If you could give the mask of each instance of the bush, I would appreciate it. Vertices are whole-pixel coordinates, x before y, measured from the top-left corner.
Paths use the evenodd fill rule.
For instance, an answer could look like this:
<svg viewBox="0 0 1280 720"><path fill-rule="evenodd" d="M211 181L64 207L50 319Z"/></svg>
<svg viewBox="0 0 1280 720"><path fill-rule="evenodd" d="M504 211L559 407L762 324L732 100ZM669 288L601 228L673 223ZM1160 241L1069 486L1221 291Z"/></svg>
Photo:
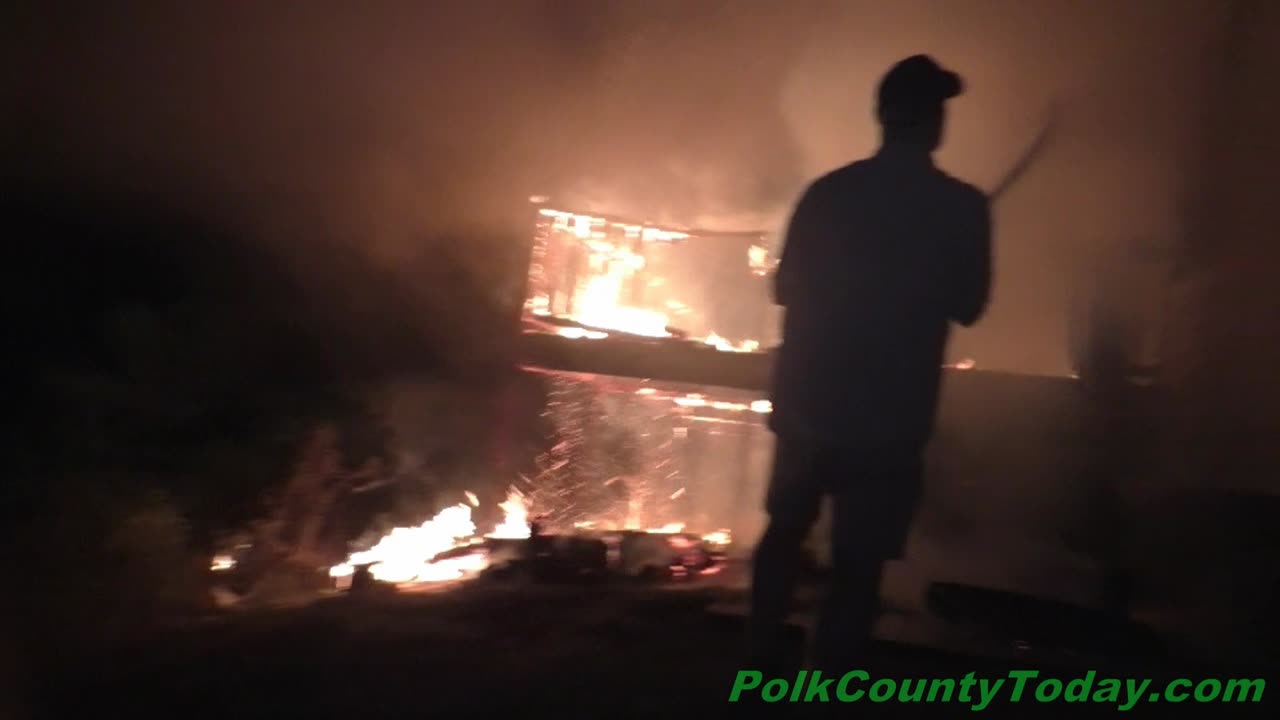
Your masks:
<svg viewBox="0 0 1280 720"><path fill-rule="evenodd" d="M18 614L18 628L35 661L68 660L82 653L106 650L138 638L172 613L193 609L202 602L202 574L187 547L186 524L168 496L158 492L114 493L101 477L98 482L65 487L50 499L39 520L20 525L8 549L10 555L7 564L22 590L13 600Z"/></svg>

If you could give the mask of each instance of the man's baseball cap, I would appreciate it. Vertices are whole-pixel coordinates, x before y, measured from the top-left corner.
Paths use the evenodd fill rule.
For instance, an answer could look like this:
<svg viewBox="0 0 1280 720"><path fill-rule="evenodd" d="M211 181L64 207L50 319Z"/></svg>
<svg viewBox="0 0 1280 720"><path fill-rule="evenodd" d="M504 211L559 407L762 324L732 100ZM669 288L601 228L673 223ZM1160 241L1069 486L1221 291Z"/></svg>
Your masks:
<svg viewBox="0 0 1280 720"><path fill-rule="evenodd" d="M898 62L883 77L877 90L877 116L884 125L901 125L912 124L939 113L944 102L961 94L964 88L963 82L959 75L943 68L931 57L922 54L912 56Z"/></svg>

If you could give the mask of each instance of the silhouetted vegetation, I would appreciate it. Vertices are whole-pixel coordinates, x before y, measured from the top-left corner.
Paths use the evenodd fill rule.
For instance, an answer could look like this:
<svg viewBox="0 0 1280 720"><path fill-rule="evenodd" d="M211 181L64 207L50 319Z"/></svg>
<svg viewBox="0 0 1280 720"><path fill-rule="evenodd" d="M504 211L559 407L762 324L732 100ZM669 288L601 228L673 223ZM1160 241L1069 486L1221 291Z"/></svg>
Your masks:
<svg viewBox="0 0 1280 720"><path fill-rule="evenodd" d="M269 513L271 497L297 469L304 442L322 427L329 428L337 473L351 473L372 461L385 473L393 436L374 401L378 385L407 370L429 375L439 369L434 343L469 325L492 329L493 306L453 288L468 322L419 323L414 299L398 290L402 286L338 243L308 243L306 262L232 227L214 225L148 198L27 191L6 193L4 216L14 232L6 246L5 324L14 392L6 398L13 432L6 434L7 490L3 505L6 565L25 590L11 598L19 617L38 618L28 629L99 644L161 616L204 604L209 555L221 531L245 527ZM324 524L325 531L348 536L364 528L341 520ZM447 292L448 271L438 267L425 278ZM343 537L328 545L342 551ZM356 507L367 522L370 509Z"/></svg>

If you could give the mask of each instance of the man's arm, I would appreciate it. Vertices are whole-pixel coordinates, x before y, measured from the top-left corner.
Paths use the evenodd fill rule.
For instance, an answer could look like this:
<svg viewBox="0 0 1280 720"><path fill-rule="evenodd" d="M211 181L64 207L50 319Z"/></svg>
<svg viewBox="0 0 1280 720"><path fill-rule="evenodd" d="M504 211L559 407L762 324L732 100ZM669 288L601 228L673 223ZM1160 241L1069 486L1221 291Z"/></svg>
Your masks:
<svg viewBox="0 0 1280 720"><path fill-rule="evenodd" d="M957 260L956 277L950 312L952 320L966 327L971 326L981 318L989 302L991 286L992 266L991 216L989 199L980 193L976 193L966 212L968 216L962 224L962 237Z"/></svg>
<svg viewBox="0 0 1280 720"><path fill-rule="evenodd" d="M817 242L816 236L821 230L821 224L818 218L816 185L811 185L802 195L788 225L781 256L773 280L773 298L775 303L781 306L788 306L794 303L806 281L812 282L812 268Z"/></svg>

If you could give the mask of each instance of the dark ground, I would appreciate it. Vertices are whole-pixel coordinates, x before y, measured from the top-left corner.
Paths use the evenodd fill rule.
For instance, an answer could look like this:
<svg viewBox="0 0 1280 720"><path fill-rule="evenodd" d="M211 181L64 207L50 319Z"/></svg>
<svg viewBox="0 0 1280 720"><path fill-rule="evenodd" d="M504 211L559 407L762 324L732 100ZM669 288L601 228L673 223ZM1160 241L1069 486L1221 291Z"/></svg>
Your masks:
<svg viewBox="0 0 1280 720"><path fill-rule="evenodd" d="M708 611L712 605L740 601L742 592L716 586L644 587L603 584L560 586L483 579L447 591L362 598L336 597L292 610L246 612L192 622L114 657L69 669L43 687L42 717L486 717L516 713L560 717L623 717L744 716L753 710L726 702L739 658L741 619ZM1169 660L1110 659L1049 664L1001 661L880 642L869 665L876 674L901 677L959 676L970 670L998 675L1032 666L1067 679L1091 669L1122 676L1219 677L1262 673L1201 667L1181 670ZM967 705L873 705L864 701L854 706L834 706L840 716L973 716ZM985 710L980 716L1112 717L1115 707L1024 703ZM1176 710L1215 718L1239 713L1275 717L1274 688L1269 688L1272 699L1260 706L1183 704ZM811 716L816 709L774 704L753 709L760 717ZM1172 707L1139 707L1125 715L1167 716Z"/></svg>

